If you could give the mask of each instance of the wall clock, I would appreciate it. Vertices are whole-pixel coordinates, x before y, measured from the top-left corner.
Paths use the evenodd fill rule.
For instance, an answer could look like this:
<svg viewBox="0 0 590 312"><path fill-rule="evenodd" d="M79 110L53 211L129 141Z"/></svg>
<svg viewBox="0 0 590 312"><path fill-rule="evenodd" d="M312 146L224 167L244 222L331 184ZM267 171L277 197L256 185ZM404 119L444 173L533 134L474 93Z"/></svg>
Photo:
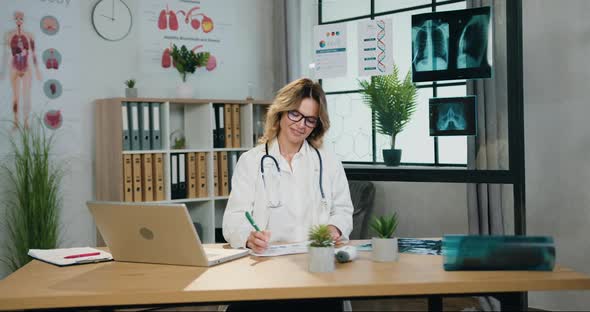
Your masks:
<svg viewBox="0 0 590 312"><path fill-rule="evenodd" d="M124 1L120 0L99 0L92 10L92 23L95 30L98 34L100 36L106 40L113 41L119 41L126 37L130 32L132 25L132 14L130 9Z"/></svg>

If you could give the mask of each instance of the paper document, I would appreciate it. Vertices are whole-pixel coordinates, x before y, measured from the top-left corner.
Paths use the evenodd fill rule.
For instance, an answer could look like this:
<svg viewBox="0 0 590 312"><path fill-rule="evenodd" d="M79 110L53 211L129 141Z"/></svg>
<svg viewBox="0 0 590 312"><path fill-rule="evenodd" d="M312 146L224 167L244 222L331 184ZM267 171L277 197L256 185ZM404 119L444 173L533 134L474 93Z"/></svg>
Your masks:
<svg viewBox="0 0 590 312"><path fill-rule="evenodd" d="M309 242L299 242L301 243L282 244L272 245L263 253L256 253L253 251L250 253L255 256L265 257L276 256L286 255L293 254L308 253L308 248Z"/></svg>
<svg viewBox="0 0 590 312"><path fill-rule="evenodd" d="M28 255L36 259L60 266L108 261L113 259L110 253L97 249L89 247L78 247L74 248L48 249L31 249L28 251Z"/></svg>

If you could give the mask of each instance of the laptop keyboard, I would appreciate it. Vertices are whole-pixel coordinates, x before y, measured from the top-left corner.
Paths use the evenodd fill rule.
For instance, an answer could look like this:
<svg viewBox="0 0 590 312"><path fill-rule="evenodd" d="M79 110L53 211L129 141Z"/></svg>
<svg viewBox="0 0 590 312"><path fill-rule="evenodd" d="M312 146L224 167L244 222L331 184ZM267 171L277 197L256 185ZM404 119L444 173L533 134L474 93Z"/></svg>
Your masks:
<svg viewBox="0 0 590 312"><path fill-rule="evenodd" d="M210 252L205 252L205 253L208 258L212 258L220 256L220 254L218 254Z"/></svg>

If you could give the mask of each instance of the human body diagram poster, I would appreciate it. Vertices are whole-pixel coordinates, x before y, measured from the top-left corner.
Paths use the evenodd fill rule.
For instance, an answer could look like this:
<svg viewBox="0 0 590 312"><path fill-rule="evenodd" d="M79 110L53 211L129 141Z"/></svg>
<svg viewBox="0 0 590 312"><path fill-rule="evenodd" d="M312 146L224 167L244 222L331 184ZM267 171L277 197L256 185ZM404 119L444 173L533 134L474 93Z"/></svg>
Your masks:
<svg viewBox="0 0 590 312"><path fill-rule="evenodd" d="M18 125L29 126L35 118L39 117L47 129L56 130L65 125L69 128L73 125L69 121L79 122L80 108L75 106L80 102L78 71L80 60L80 13L80 5L78 1L59 1L23 0L21 1L3 1L0 16L0 32L2 42L0 56L0 126L2 130L13 129Z"/></svg>
<svg viewBox="0 0 590 312"><path fill-rule="evenodd" d="M176 0L163 1L159 0L140 0L139 28L141 45L140 62L140 70L144 73L160 73L172 71L176 71L170 54L172 45L185 46L196 53L201 52L210 52L210 57L207 65L202 68L198 68L197 72L205 73L217 71L225 63L225 59L236 53L235 41L232 22L236 13L229 0L202 0L198 1Z"/></svg>
<svg viewBox="0 0 590 312"><path fill-rule="evenodd" d="M377 19L375 20L362 21L358 23L359 59L359 76L366 76L387 75L393 73L393 54L392 23L391 19Z"/></svg>
<svg viewBox="0 0 590 312"><path fill-rule="evenodd" d="M319 25L314 26L314 42L313 42L315 74L315 78L332 78L346 76L347 72L347 47L346 24L341 23L337 24Z"/></svg>

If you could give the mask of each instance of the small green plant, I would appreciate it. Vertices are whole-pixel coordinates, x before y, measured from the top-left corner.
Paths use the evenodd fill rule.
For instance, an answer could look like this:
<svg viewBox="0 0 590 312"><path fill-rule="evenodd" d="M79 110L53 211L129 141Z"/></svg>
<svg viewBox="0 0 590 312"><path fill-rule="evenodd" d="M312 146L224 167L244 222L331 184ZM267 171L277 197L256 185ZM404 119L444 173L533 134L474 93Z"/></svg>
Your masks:
<svg viewBox="0 0 590 312"><path fill-rule="evenodd" d="M136 83L136 80L134 79L129 79L124 82L128 89L129 88L134 88Z"/></svg>
<svg viewBox="0 0 590 312"><path fill-rule="evenodd" d="M391 238L395 232L398 224L398 218L397 213L394 212L394 214L390 216L386 216L374 217L371 223L370 222L370 227L375 231L380 238Z"/></svg>
<svg viewBox="0 0 590 312"><path fill-rule="evenodd" d="M310 247L330 247L334 245L334 244L328 225L323 224L319 225L316 225L311 228L309 232Z"/></svg>
<svg viewBox="0 0 590 312"><path fill-rule="evenodd" d="M47 136L41 120L37 117L37 121L30 129L18 125L17 131L9 136L12 149L6 161L1 164L2 175L7 181L2 199L2 203L6 208L5 214L0 222L7 237L3 245L5 249L4 256L0 259L10 270L14 271L28 263L31 259L27 254L29 249L49 249L57 247L59 240L59 214L61 206L60 184L64 173L61 164L51 159L55 157L53 136Z"/></svg>
<svg viewBox="0 0 590 312"><path fill-rule="evenodd" d="M208 61L210 56L210 52L200 52L196 53L192 50L188 50L184 44L179 48L174 44L170 55L173 59L174 65L180 74L182 78L183 82L186 82L186 77L187 73L194 73L197 67L201 67L206 65Z"/></svg>

